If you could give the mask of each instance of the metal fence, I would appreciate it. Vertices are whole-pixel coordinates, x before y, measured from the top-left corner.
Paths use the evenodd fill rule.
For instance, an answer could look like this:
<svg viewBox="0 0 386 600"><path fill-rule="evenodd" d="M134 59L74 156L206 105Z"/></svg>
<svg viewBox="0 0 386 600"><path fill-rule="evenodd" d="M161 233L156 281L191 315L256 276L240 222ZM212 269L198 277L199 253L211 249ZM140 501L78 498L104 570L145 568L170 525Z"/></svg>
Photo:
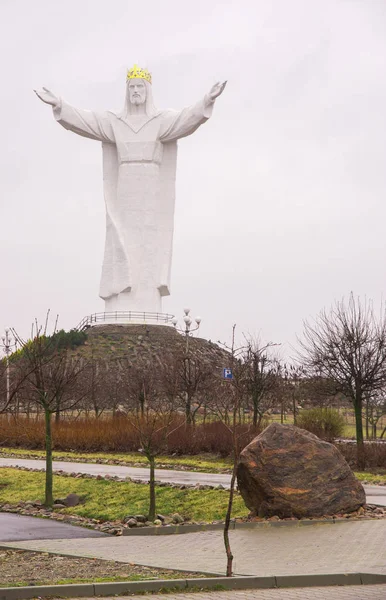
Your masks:
<svg viewBox="0 0 386 600"><path fill-rule="evenodd" d="M145 312L135 311L114 311L110 312L104 312L92 314L83 318L76 328L78 331L82 331L94 325L101 324L122 324L131 323L139 324L143 323L164 324L172 324L172 320L174 316L166 313Z"/></svg>

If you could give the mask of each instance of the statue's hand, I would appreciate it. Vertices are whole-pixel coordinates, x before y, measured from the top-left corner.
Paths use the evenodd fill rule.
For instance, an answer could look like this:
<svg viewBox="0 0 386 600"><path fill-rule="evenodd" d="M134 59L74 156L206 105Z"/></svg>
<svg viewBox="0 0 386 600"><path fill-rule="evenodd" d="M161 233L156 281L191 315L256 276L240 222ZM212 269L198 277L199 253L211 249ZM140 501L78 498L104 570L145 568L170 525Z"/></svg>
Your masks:
<svg viewBox="0 0 386 600"><path fill-rule="evenodd" d="M53 106L57 106L60 102L60 99L54 95L51 91L44 87L40 90L34 90L34 91L39 98L45 103L49 104Z"/></svg>
<svg viewBox="0 0 386 600"><path fill-rule="evenodd" d="M227 81L226 81L222 83L218 82L214 84L209 93L209 97L211 101L214 101L217 97L221 95L227 83Z"/></svg>

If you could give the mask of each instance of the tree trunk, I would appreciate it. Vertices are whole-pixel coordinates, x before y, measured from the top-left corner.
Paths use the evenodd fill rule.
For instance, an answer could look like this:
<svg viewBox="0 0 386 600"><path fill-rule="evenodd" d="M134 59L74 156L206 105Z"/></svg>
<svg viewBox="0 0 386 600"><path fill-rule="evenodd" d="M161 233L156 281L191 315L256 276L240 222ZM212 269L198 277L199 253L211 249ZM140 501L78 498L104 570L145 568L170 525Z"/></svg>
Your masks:
<svg viewBox="0 0 386 600"><path fill-rule="evenodd" d="M236 405L233 411L232 437L233 449L233 467L230 485L228 504L224 527L223 534L225 547L227 558L226 577L232 577L233 561L233 555L231 549L229 537L229 529L233 505L234 491L239 454L239 446L236 428L236 417L240 403L239 399L236 400Z"/></svg>
<svg viewBox="0 0 386 600"><path fill-rule="evenodd" d="M150 496L149 513L148 517L149 521L154 521L155 519L156 508L155 487L155 458L153 455L149 455L148 458L150 465L150 473L149 488Z"/></svg>
<svg viewBox="0 0 386 600"><path fill-rule="evenodd" d="M356 430L357 452L357 458L358 468L362 471L365 467L365 456L363 434L362 406L362 396L360 391L357 391L355 397L354 405L355 419Z"/></svg>
<svg viewBox="0 0 386 600"><path fill-rule="evenodd" d="M369 399L366 399L366 400L365 420L366 436L366 439L369 439Z"/></svg>
<svg viewBox="0 0 386 600"><path fill-rule="evenodd" d="M294 393L292 399L293 417L293 422L296 427L297 415L296 399L296 395Z"/></svg>
<svg viewBox="0 0 386 600"><path fill-rule="evenodd" d="M261 427L261 423L264 415L262 414L264 413L259 413L258 417L257 426L259 428Z"/></svg>
<svg viewBox="0 0 386 600"><path fill-rule="evenodd" d="M236 477L237 461L238 459L236 454L235 454L229 494L228 504L223 534L224 538L224 542L227 558L226 577L232 577L233 556L230 545L229 534L229 529L232 510L233 505L234 489L235 481Z"/></svg>
<svg viewBox="0 0 386 600"><path fill-rule="evenodd" d="M139 404L141 417L142 419L144 418L145 400L145 395L143 391L141 391L139 395Z"/></svg>
<svg viewBox="0 0 386 600"><path fill-rule="evenodd" d="M255 428L257 427L258 417L257 401L255 401L255 396L253 396L253 420L252 418L253 425Z"/></svg>
<svg viewBox="0 0 386 600"><path fill-rule="evenodd" d="M51 507L53 503L53 482L52 459L52 442L51 421L52 415L51 411L45 409L45 438L46 460L46 471L45 494L45 506Z"/></svg>
<svg viewBox="0 0 386 600"><path fill-rule="evenodd" d="M191 399L190 396L188 392L186 392L185 407L186 426L191 426L192 424L191 403Z"/></svg>

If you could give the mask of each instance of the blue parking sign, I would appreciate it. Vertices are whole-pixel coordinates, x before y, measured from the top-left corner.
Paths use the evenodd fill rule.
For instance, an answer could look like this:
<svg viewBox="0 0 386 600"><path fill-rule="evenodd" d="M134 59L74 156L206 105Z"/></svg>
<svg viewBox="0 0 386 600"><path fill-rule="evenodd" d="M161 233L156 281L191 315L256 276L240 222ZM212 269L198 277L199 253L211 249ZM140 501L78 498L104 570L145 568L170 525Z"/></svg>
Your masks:
<svg viewBox="0 0 386 600"><path fill-rule="evenodd" d="M232 370L228 368L224 368L223 371L223 378L228 380L232 380L233 378Z"/></svg>

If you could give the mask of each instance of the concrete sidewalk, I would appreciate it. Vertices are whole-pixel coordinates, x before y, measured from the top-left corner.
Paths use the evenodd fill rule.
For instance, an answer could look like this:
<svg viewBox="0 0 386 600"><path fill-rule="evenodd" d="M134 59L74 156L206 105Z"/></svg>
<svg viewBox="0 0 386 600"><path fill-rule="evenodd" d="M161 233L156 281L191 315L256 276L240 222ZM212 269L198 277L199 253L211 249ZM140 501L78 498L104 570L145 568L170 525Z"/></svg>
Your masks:
<svg viewBox="0 0 386 600"><path fill-rule="evenodd" d="M386 520L344 522L332 524L311 524L300 527L285 526L237 530L230 532L231 544L234 555L234 572L238 575L274 576L289 575L348 573L386 573ZM210 531L183 535L109 538L100 539L54 540L27 541L6 544L11 547L99 558L157 567L225 574L225 555L221 531Z"/></svg>

